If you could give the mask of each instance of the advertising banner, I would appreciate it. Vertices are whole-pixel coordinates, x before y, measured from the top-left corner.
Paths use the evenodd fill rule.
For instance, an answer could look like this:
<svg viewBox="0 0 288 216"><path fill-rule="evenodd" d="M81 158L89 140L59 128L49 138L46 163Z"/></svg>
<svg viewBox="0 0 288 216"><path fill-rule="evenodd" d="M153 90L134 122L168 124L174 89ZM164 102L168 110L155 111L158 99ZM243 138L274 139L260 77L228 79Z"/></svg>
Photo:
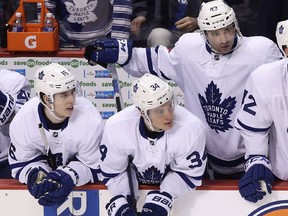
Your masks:
<svg viewBox="0 0 288 216"><path fill-rule="evenodd" d="M116 112L116 103L114 97L114 92L112 82L112 77L109 70L99 65L94 66L90 66L85 58L41 57L22 57L18 58L0 58L0 68L3 68L16 71L26 76L29 80L32 87L32 92L31 97L36 96L33 88L34 84L33 77L35 71L39 68L54 62L58 63L67 68L75 74L80 86L82 89L84 97L90 100L100 112L104 120L107 119ZM131 82L136 79L129 75L120 66L116 67L117 73L119 77L119 83L124 107L128 107L132 104L131 97ZM184 100L183 93L177 85L172 81L167 81L173 89L177 100L179 104L184 105Z"/></svg>
<svg viewBox="0 0 288 216"><path fill-rule="evenodd" d="M275 190L271 195L265 196L263 200L253 203L247 201L242 198L237 190L197 190L175 201L173 204L170 216L213 216L211 215L220 216L288 216L288 195L287 190ZM107 212L105 206L111 198L111 196L108 190L101 190L90 189L86 190L77 190L72 192L64 203L60 206L44 207L39 205L36 199L31 196L27 190L0 190L1 211L1 215L17 216L15 215L43 216L106 216ZM149 190L141 190L137 207L140 212L144 202L145 196Z"/></svg>

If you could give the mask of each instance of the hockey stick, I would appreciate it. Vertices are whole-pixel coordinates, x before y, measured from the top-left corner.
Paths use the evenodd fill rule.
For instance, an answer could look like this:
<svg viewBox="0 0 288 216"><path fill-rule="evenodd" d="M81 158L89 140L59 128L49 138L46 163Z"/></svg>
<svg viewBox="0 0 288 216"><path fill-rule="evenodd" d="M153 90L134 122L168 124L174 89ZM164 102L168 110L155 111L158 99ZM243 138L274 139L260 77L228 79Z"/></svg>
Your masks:
<svg viewBox="0 0 288 216"><path fill-rule="evenodd" d="M133 169L132 165L132 161L133 159L131 155L128 156L129 160L128 165L126 170L127 170L128 181L131 195L131 205L134 210L136 214L136 215L140 215L141 214L137 212L137 201L135 195L134 187L133 182L131 169Z"/></svg>
<svg viewBox="0 0 288 216"><path fill-rule="evenodd" d="M115 64L108 64L107 68L110 72L112 76L112 82L115 94L115 98L117 110L117 112L121 111L123 107L123 102L119 86L119 82L118 75L116 69ZM128 165L126 170L127 172L128 180L131 196L131 204L137 215L137 202L135 197L135 193L133 185L132 172L131 174L132 164L132 158L129 154L129 160Z"/></svg>
<svg viewBox="0 0 288 216"><path fill-rule="evenodd" d="M49 144L45 133L44 128L42 123L39 123L38 127L42 138L42 142L43 141L46 153L46 154L48 158L47 160L49 165L50 165L53 170L57 168L56 162L53 159L53 157L51 151L49 147Z"/></svg>
<svg viewBox="0 0 288 216"><path fill-rule="evenodd" d="M114 63L108 63L107 66L104 66L105 65L97 63L103 67L105 67L110 73L112 77L112 84L114 92L114 95L116 103L117 112L121 111L123 107L123 103L121 95L121 92L119 86L119 81L118 76L115 65ZM94 66L98 64L91 59L89 59L88 62L89 65ZM93 49L97 51L101 51L103 48L100 46L94 46Z"/></svg>
<svg viewBox="0 0 288 216"><path fill-rule="evenodd" d="M41 135L42 141L43 141L46 153L46 155L48 155L49 149L48 141L43 128L43 124L41 123L39 123L38 127ZM44 172L40 171L39 172L37 178L38 179L36 179L34 184L38 184L42 182L43 178L47 175Z"/></svg>
<svg viewBox="0 0 288 216"><path fill-rule="evenodd" d="M119 85L119 81L118 76L115 65L110 63L109 65L108 63L107 70L111 71L110 72L112 77L112 83L115 95L115 99L116 103L117 112L121 111L123 108L123 101Z"/></svg>
<svg viewBox="0 0 288 216"><path fill-rule="evenodd" d="M43 141L46 153L48 155L50 148L49 150L49 146L47 138L45 133L44 128L42 123L39 123L38 127L41 135L42 141Z"/></svg>
<svg viewBox="0 0 288 216"><path fill-rule="evenodd" d="M117 112L119 112L124 108L123 105L123 99L119 86L119 81L118 76L115 65L116 64L110 63L107 66L107 70L109 70L112 77L112 82L116 104ZM132 165L131 167L132 161L131 156L129 156L129 160L128 165L126 170L127 172L128 180L131 196L131 204L137 215L137 202L135 197L135 193L134 191L132 175L131 171ZM92 66L96 66L94 65L98 64L91 60L88 61L88 64ZM96 47L97 50L101 50L103 48L99 47Z"/></svg>

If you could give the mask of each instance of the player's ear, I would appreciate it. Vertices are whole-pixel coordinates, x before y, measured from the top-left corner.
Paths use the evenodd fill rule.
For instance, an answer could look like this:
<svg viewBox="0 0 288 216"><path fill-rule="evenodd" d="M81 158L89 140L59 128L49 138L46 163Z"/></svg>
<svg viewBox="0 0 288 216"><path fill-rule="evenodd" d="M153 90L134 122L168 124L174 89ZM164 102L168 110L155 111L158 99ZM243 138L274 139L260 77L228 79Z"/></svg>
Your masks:
<svg viewBox="0 0 288 216"><path fill-rule="evenodd" d="M144 111L142 111L138 106L137 108L141 116L143 116L145 114Z"/></svg>
<svg viewBox="0 0 288 216"><path fill-rule="evenodd" d="M43 95L42 99L45 104L50 108L52 103L52 101L50 97L46 95Z"/></svg>

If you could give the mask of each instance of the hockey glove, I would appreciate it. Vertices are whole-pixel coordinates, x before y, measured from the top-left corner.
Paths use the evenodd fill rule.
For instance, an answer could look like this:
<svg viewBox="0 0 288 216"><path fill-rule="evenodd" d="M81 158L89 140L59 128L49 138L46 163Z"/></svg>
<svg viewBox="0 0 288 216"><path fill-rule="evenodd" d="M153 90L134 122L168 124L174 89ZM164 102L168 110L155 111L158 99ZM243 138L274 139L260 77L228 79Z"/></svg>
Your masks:
<svg viewBox="0 0 288 216"><path fill-rule="evenodd" d="M97 39L99 40L95 40L94 45L90 45L86 47L84 55L90 65L100 64L101 65L109 63L117 63L123 66L124 65L128 64L129 60L131 59L132 47L132 41L123 39L122 40L110 39Z"/></svg>
<svg viewBox="0 0 288 216"><path fill-rule="evenodd" d="M245 169L246 173L244 175L240 180L238 185L241 196L248 201L256 203L258 200L262 200L263 198L266 194L267 193L271 194L273 181L274 180L273 175L271 171L271 166L270 162L266 157L262 156L254 156L247 161L245 165Z"/></svg>
<svg viewBox="0 0 288 216"><path fill-rule="evenodd" d="M31 170L28 175L27 182L28 191L29 191L31 195L37 199L44 195L47 192L55 190L57 187L57 182L50 181L44 180L44 178L47 174L47 172L43 169L40 167L38 168L36 167L32 169Z"/></svg>
<svg viewBox="0 0 288 216"><path fill-rule="evenodd" d="M78 182L74 182L71 176L62 170L56 169L56 170L49 173L47 175L44 179L57 182L59 187L55 190L47 193L38 200L38 203L43 206L48 206L57 205L55 204L61 205L67 198L74 188Z"/></svg>
<svg viewBox="0 0 288 216"><path fill-rule="evenodd" d="M169 193L165 192L155 191L151 191L147 194L144 205L142 209L141 216L168 216L172 206L172 197Z"/></svg>
<svg viewBox="0 0 288 216"><path fill-rule="evenodd" d="M107 203L105 207L107 211L108 215L109 216L136 216L135 212L131 206L129 204L126 198L122 195L117 195L111 199L109 203Z"/></svg>
<svg viewBox="0 0 288 216"><path fill-rule="evenodd" d="M0 90L0 126L4 125L5 124L10 120L11 116L13 116L16 103L16 102L12 96L4 93Z"/></svg>

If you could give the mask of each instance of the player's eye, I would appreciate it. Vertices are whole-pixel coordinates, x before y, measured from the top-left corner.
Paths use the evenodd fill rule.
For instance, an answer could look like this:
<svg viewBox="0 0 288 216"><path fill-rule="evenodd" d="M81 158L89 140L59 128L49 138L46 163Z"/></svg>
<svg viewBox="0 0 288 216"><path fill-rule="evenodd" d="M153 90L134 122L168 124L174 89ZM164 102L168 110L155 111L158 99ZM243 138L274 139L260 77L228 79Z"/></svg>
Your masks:
<svg viewBox="0 0 288 216"><path fill-rule="evenodd" d="M152 113L158 117L162 117L165 113L167 109L169 112L175 111L174 110L175 108L174 101L171 101L168 105L167 103L167 107L166 105L165 107L154 110L150 113Z"/></svg>
<svg viewBox="0 0 288 216"><path fill-rule="evenodd" d="M61 93L61 97L64 98L66 98L70 96L70 95L74 95L76 91L74 87L73 89L72 89L69 91L68 91Z"/></svg>

